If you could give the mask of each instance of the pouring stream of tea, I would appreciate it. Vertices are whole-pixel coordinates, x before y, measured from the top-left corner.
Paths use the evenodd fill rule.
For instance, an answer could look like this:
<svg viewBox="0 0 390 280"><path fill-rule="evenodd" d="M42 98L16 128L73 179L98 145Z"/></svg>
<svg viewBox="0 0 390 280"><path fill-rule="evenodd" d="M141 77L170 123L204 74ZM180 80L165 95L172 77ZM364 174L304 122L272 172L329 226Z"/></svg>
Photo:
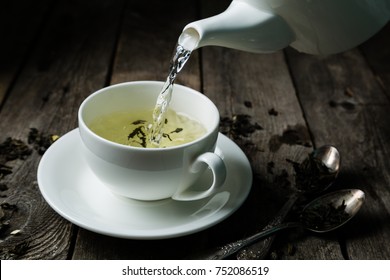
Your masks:
<svg viewBox="0 0 390 280"><path fill-rule="evenodd" d="M153 124L150 125L150 141L155 147L159 147L160 141L163 134L162 130L166 117L166 115L172 95L173 87L176 77L190 57L191 51L178 44L173 55L168 76L164 85L158 97L153 113Z"/></svg>

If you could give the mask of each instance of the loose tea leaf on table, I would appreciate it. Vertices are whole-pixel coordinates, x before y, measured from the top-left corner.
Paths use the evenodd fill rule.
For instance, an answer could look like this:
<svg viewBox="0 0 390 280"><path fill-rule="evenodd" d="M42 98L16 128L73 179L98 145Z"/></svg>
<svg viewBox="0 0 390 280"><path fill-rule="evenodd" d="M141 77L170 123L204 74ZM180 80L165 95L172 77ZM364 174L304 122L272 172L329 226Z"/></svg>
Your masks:
<svg viewBox="0 0 390 280"><path fill-rule="evenodd" d="M248 137L257 130L261 130L264 128L257 123L251 123L251 116L244 114L233 115L232 119L228 117L221 118L220 123L220 132L234 139L239 139L243 137Z"/></svg>
<svg viewBox="0 0 390 280"><path fill-rule="evenodd" d="M59 137L58 135L48 134L41 132L40 132L35 128L31 128L28 137L28 144L32 144L33 145L35 150L41 155L43 155L46 151Z"/></svg>
<svg viewBox="0 0 390 280"><path fill-rule="evenodd" d="M3 168L4 166L7 161L11 161L17 159L26 159L30 154L31 156L32 151L23 141L9 137L2 143L0 143L0 163Z"/></svg>
<svg viewBox="0 0 390 280"><path fill-rule="evenodd" d="M4 142L0 143L0 197L7 197L5 192L9 189L7 185L3 180L5 176L12 174L14 165L13 161L18 160L26 160L32 153L34 149L38 151L38 153L42 155L53 142L57 140L60 137L56 135L50 135L40 132L35 128L31 128L27 138L28 145L24 141L8 137L6 138ZM13 213L18 210L17 205L6 202L2 202L0 205L0 238L3 238L3 235L7 233L11 225ZM13 251L5 252L0 250L0 257L3 259L9 258L18 253L26 248L22 247L16 247ZM20 234L21 230L15 230L8 234L16 235Z"/></svg>

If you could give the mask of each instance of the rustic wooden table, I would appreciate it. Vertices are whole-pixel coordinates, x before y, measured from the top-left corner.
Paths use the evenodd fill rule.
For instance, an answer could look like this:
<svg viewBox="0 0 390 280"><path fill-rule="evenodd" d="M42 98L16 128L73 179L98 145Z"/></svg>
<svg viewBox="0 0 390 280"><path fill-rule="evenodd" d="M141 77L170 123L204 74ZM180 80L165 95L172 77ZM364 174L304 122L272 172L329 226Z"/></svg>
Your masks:
<svg viewBox="0 0 390 280"><path fill-rule="evenodd" d="M270 54L253 54L217 47L207 47L194 52L185 68L179 76L176 82L201 91L216 103L222 118L232 121L234 117L247 116L248 123L260 125L251 133L230 128L229 137L240 146L250 160L254 175L252 189L245 203L231 216L222 222L207 229L190 235L162 240L132 240L104 236L74 225L55 212L42 197L37 182L37 170L48 135L63 135L77 127L77 111L80 104L89 94L103 87L121 82L143 80L165 80L167 73L168 63L179 34L186 23L223 11L230 1L160 1L90 0L86 1L17 0L1 2L0 7L0 146L1 225L0 234L0 259L192 259L208 249L242 238L263 228L276 214L292 193L294 182L294 170L291 161L300 162L316 147L326 144L336 145L342 157L341 171L332 189L349 188L361 188L366 194L366 202L361 211L350 223L335 232L321 235L299 230L291 230L278 234L265 259L390 259L390 41L390 26L388 25L370 40L357 48L337 55L322 57L301 54L290 48Z"/></svg>

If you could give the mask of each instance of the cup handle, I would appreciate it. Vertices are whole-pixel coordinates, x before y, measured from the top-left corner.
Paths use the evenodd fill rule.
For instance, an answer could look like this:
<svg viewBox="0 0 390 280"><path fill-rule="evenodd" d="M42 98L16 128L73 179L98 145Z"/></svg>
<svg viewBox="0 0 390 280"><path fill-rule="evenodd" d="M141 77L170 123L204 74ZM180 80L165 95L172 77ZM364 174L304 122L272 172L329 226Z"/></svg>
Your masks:
<svg viewBox="0 0 390 280"><path fill-rule="evenodd" d="M198 173L204 171L207 166L209 167L212 172L213 178L213 182L211 186L207 189L201 191L191 190L191 186L188 188L178 192L173 195L171 199L182 201L186 201L197 200L205 198L211 195L217 191L221 187L225 181L226 177L226 167L224 162L221 156L215 153L210 152L206 152L198 156L192 164L190 168L190 173Z"/></svg>

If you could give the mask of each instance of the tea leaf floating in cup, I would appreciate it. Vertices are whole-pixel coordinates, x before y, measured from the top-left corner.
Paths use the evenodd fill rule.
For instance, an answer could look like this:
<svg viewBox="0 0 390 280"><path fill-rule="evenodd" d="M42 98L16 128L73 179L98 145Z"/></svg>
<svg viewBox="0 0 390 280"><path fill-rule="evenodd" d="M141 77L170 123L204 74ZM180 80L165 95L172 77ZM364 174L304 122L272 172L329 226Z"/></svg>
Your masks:
<svg viewBox="0 0 390 280"><path fill-rule="evenodd" d="M171 133L178 133L184 130L182 129L184 128L176 128L175 130L170 132Z"/></svg>
<svg viewBox="0 0 390 280"><path fill-rule="evenodd" d="M90 125L90 129L100 136L108 140L121 144L146 148L156 147L154 144L148 141L151 132L152 114L152 109L136 112L115 112L95 119ZM160 148L175 146L190 142L200 137L206 133L206 129L201 123L182 114L177 113L173 110L167 110L167 118L164 122L163 134L160 143Z"/></svg>
<svg viewBox="0 0 390 280"><path fill-rule="evenodd" d="M147 139L146 134L148 133L144 130L147 129L143 126L138 126L140 127L135 128L127 137L129 141L133 141L139 143L142 147L146 147L147 145ZM141 142L137 142L136 140L133 140L138 138L140 141ZM134 125L134 122L133 123Z"/></svg>

